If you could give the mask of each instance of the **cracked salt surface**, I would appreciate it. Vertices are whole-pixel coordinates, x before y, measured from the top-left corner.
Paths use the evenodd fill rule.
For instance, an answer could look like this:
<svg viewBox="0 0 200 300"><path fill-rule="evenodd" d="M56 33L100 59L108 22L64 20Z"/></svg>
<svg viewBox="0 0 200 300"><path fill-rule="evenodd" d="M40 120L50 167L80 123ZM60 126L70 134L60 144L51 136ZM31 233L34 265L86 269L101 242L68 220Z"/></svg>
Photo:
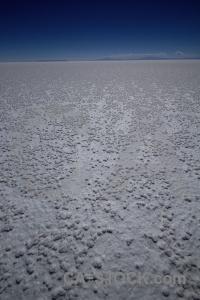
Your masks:
<svg viewBox="0 0 200 300"><path fill-rule="evenodd" d="M199 263L200 245L199 217L200 213L200 157L199 153L200 139L199 117L200 109L199 95L200 77L200 62L191 60L185 61L62 62L56 63L0 63L1 112L0 119L1 154L0 163L1 167L0 180L1 191L0 214L0 299L132 299L200 299ZM131 284L126 281L122 284L113 280L111 285L107 279L101 286L96 281L96 270L100 272L121 272L121 276L130 272L162 276L184 275L187 282L174 282L158 284ZM76 281L77 275L83 274L84 282L75 283L64 281L65 272L71 272L70 280Z"/></svg>

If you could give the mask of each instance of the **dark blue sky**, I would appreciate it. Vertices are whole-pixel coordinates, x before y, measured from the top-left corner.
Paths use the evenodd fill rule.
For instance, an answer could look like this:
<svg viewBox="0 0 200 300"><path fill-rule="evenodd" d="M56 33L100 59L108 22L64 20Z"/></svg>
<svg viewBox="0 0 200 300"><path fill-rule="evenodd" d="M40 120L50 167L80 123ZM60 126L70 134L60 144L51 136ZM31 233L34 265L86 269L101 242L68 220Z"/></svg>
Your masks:
<svg viewBox="0 0 200 300"><path fill-rule="evenodd" d="M177 57L183 55L196 56L200 56L200 1L175 1L129 1L91 1L51 1L39 3L38 1L14 2L8 0L6 4L1 4L0 11L0 60L24 60L47 59L90 59L100 57L129 57L137 58L143 55L165 55L167 58L173 56L175 52L179 51L183 53L176 53Z"/></svg>

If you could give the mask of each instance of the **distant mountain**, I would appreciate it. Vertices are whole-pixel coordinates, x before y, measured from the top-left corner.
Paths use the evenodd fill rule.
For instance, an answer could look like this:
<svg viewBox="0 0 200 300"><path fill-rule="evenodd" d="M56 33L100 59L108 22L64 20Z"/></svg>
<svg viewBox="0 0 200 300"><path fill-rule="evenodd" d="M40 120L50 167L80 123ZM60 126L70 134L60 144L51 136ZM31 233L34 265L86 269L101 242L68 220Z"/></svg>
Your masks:
<svg viewBox="0 0 200 300"><path fill-rule="evenodd" d="M138 53L120 54L116 54L110 55L103 57L98 58L95 60L105 61L116 60L114 61L125 60L175 60L196 59L200 59L200 56L190 53L186 53L179 51L174 52L176 53L168 53L162 52L154 53L150 53L144 54L146 53Z"/></svg>
<svg viewBox="0 0 200 300"><path fill-rule="evenodd" d="M62 59L39 59L41 60L36 60L36 62L57 62L68 61L70 60Z"/></svg>
<svg viewBox="0 0 200 300"><path fill-rule="evenodd" d="M97 59L95 60L102 61L107 61L118 60L120 59L117 59L109 57L105 57L103 58Z"/></svg>
<svg viewBox="0 0 200 300"><path fill-rule="evenodd" d="M152 56L151 57L135 58L112 58L106 57L104 58L96 59L96 61L122 61L139 60L199 60L200 58L200 57L192 57L194 58L188 57L184 57L168 58L160 58Z"/></svg>

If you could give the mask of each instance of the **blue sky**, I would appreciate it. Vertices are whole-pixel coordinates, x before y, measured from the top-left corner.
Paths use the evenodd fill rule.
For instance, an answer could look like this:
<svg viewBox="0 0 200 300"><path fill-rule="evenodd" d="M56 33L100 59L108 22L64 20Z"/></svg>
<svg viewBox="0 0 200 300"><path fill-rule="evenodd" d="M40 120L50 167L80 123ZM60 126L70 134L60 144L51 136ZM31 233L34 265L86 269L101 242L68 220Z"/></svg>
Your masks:
<svg viewBox="0 0 200 300"><path fill-rule="evenodd" d="M93 59L105 57L116 59L130 59L147 58L153 56L160 58L200 57L200 2L192 0L187 2L185 1L128 1L71 1L58 1L51 2L11 1L1 4L0 19L0 60L26 60L49 59Z"/></svg>

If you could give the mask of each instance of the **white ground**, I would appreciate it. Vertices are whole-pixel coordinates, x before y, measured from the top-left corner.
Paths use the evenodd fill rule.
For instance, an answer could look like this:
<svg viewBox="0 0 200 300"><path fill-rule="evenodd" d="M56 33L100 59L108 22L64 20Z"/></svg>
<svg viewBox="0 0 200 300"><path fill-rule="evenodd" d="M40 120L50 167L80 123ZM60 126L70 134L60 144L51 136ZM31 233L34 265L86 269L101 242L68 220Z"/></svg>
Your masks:
<svg viewBox="0 0 200 300"><path fill-rule="evenodd" d="M0 179L1 196L0 205L0 299L16 300L78 299L141 300L164 299L200 299L200 131L200 61L123 61L115 62L0 63L0 127L1 149L0 164L1 168ZM100 285L95 275L105 272L121 272L121 284L113 278L109 285L108 276ZM130 272L135 272L135 279L146 272L151 280L147 285L144 280L131 284L122 278ZM185 275L186 283L166 283L167 274L169 279L176 275ZM71 281L65 283L64 274L68 271L72 273ZM162 280L161 284L151 284L152 279L159 275ZM70 283L83 273L82 283Z"/></svg>

